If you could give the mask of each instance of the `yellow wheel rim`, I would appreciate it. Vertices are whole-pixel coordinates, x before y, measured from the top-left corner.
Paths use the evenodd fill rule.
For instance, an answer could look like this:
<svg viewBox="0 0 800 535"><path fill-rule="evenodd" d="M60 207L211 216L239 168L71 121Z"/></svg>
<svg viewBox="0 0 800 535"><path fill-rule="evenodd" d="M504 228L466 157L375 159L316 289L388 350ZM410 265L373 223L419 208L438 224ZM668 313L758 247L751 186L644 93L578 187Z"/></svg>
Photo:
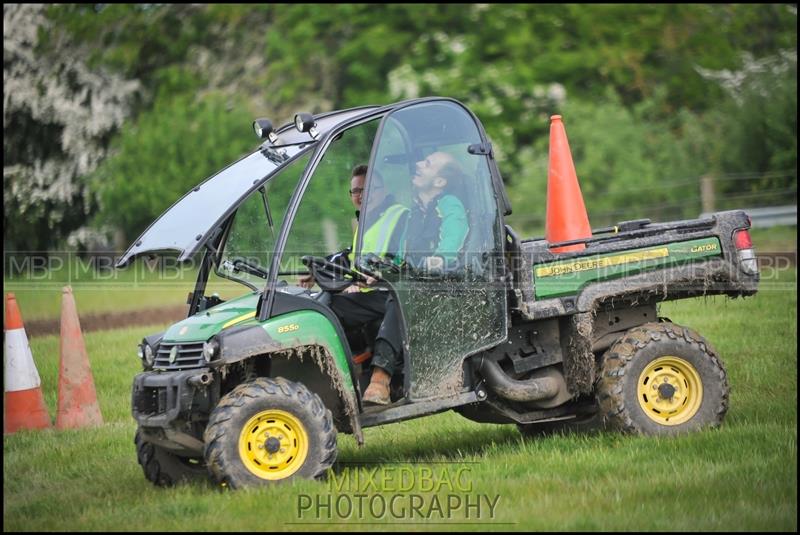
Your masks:
<svg viewBox="0 0 800 535"><path fill-rule="evenodd" d="M309 443L307 431L298 418L287 412L273 409L260 412L254 416L245 424L239 439L239 453L244 464L254 475L267 480L278 480L287 478L296 472L304 463L307 456Z"/></svg>
<svg viewBox="0 0 800 535"><path fill-rule="evenodd" d="M645 368L639 378L637 392L639 403L642 409L649 418L662 425L672 426L681 424L691 419L699 410L703 396L702 382L694 366L685 360L674 356L664 356L656 359Z"/></svg>

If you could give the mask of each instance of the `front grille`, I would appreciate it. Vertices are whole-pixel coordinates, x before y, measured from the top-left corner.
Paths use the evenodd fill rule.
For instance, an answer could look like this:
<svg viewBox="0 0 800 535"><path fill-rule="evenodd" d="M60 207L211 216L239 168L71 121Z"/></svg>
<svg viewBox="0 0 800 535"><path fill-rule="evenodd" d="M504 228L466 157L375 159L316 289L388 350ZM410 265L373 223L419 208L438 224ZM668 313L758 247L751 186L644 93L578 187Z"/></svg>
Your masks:
<svg viewBox="0 0 800 535"><path fill-rule="evenodd" d="M206 364L202 352L204 342L178 343L166 343L159 344L153 368L161 370L176 371L203 367ZM170 354L174 346L178 348L176 357L173 363L170 362Z"/></svg>
<svg viewBox="0 0 800 535"><path fill-rule="evenodd" d="M171 407L169 405L168 387L143 387L135 398L136 409L139 413L147 415L157 415L166 413ZM177 397L177 388L172 386L173 398Z"/></svg>

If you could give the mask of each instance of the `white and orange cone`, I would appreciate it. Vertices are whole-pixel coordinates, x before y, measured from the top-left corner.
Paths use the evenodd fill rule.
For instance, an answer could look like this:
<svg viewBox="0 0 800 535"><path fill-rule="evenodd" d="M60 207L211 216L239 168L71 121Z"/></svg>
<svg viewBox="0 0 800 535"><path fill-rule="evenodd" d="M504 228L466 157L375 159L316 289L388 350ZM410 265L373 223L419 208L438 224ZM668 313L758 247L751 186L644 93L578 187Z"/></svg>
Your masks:
<svg viewBox="0 0 800 535"><path fill-rule="evenodd" d="M103 421L97 398L91 370L81 330L75 302L71 287L63 287L62 296L61 333L60 348L60 366L58 392L58 409L56 419L56 428L60 430L102 425Z"/></svg>
<svg viewBox="0 0 800 535"><path fill-rule="evenodd" d="M42 395L40 377L36 368L18 305L14 293L7 293L5 307L5 371L4 434L10 434L22 429L42 429L51 427L51 420Z"/></svg>

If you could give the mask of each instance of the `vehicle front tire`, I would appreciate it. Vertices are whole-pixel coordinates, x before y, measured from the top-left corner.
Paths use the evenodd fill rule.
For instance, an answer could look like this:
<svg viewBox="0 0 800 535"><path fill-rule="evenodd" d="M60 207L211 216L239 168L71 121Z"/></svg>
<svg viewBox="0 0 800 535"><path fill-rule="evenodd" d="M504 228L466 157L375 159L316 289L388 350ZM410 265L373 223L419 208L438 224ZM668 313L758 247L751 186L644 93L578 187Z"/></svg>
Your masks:
<svg viewBox="0 0 800 535"><path fill-rule="evenodd" d="M208 479L208 472L202 458L188 457L181 457L146 440L138 429L133 440L136 446L138 462L142 467L146 479L157 486L168 487L178 484L203 479Z"/></svg>
<svg viewBox="0 0 800 535"><path fill-rule="evenodd" d="M323 477L336 459L336 432L331 411L325 407L319 397L308 390L303 384L289 381L283 378L262 378L239 385L222 398L212 413L204 434L206 463L213 478L220 484L234 489L267 485L299 477L313 479Z"/></svg>
<svg viewBox="0 0 800 535"><path fill-rule="evenodd" d="M604 355L597 390L597 398L604 420L613 428L626 432L654 435L672 435L720 425L728 409L730 390L725 369L716 351L702 336L688 328L667 322L645 324L627 331Z"/></svg>

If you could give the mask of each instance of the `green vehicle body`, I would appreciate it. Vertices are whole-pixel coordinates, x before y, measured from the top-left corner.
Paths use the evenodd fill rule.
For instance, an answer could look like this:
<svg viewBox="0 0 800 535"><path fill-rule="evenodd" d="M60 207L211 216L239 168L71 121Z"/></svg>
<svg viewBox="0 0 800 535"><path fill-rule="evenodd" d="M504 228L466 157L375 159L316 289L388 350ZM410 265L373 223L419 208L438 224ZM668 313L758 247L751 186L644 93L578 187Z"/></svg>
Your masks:
<svg viewBox="0 0 800 535"><path fill-rule="evenodd" d="M329 320L317 312L307 310L294 312L271 318L265 322L259 322L255 315L259 294L251 293L223 303L174 324L164 334L163 341L175 343L190 342L209 339L227 327L241 327L258 325L282 347L298 347L316 344L321 345L330 354L338 372L347 386L352 390L353 387L343 346L333 326Z"/></svg>
<svg viewBox="0 0 800 535"><path fill-rule="evenodd" d="M578 260L560 261L545 263L534 266L533 273L537 298L542 299L578 294L582 288L591 283L615 279L626 276L636 275L645 271L673 267L712 257L719 257L723 253L718 239L713 237L666 244L662 246L630 249L621 254L617 253L584 257Z"/></svg>

